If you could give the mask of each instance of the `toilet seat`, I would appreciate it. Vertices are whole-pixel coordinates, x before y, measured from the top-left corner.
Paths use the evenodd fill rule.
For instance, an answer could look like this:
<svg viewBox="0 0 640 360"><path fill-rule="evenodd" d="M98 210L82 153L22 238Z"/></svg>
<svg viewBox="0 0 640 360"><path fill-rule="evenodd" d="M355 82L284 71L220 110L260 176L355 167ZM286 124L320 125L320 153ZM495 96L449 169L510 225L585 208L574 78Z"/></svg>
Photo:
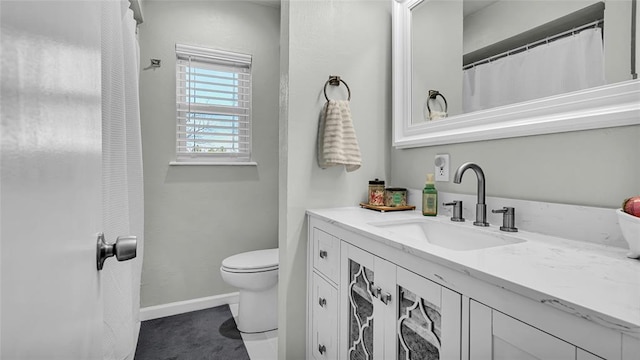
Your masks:
<svg viewBox="0 0 640 360"><path fill-rule="evenodd" d="M222 263L222 270L229 272L240 273L252 273L278 270L279 258L278 248L272 249L253 251L237 254L224 259Z"/></svg>

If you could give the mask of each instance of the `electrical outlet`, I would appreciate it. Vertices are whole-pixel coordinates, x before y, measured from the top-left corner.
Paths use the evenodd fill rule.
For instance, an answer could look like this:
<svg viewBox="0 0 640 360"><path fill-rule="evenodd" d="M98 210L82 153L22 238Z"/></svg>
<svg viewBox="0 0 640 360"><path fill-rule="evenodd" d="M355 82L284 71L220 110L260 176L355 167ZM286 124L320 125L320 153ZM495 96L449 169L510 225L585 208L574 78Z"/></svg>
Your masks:
<svg viewBox="0 0 640 360"><path fill-rule="evenodd" d="M450 167L449 154L437 154L434 161L435 169L435 180L442 182L449 182L449 169Z"/></svg>

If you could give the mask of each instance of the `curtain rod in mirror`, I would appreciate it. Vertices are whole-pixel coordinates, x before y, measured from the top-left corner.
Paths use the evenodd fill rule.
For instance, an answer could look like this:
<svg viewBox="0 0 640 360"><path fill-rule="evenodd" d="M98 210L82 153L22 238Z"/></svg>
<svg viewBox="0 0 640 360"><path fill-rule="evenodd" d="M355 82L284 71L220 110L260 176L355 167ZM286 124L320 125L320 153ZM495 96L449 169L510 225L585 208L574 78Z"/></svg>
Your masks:
<svg viewBox="0 0 640 360"><path fill-rule="evenodd" d="M467 70L475 66L490 62L508 56L510 56L540 45L549 43L580 32L590 28L595 28L604 23L604 19L600 19L574 28L524 45L518 47L474 62L463 66L463 70Z"/></svg>

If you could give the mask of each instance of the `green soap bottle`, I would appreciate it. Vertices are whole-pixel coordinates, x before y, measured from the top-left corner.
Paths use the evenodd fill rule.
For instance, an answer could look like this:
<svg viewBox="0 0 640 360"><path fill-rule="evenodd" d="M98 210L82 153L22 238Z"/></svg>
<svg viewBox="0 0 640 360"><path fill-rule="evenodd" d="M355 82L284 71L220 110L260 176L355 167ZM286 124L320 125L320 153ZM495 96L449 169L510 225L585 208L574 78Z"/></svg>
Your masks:
<svg viewBox="0 0 640 360"><path fill-rule="evenodd" d="M422 212L424 216L436 216L438 208L438 196L437 191L434 185L434 174L427 174L427 177L424 189L423 188L422 208Z"/></svg>

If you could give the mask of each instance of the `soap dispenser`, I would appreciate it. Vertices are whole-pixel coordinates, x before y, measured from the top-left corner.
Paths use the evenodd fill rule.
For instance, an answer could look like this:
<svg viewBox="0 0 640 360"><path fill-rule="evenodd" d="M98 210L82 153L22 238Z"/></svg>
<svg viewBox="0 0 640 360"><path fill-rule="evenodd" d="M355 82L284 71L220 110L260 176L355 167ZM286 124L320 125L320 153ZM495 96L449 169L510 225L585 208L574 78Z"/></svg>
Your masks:
<svg viewBox="0 0 640 360"><path fill-rule="evenodd" d="M423 188L422 208L422 212L424 216L436 216L438 208L438 196L437 191L434 185L434 174L427 174L427 177L424 189Z"/></svg>

